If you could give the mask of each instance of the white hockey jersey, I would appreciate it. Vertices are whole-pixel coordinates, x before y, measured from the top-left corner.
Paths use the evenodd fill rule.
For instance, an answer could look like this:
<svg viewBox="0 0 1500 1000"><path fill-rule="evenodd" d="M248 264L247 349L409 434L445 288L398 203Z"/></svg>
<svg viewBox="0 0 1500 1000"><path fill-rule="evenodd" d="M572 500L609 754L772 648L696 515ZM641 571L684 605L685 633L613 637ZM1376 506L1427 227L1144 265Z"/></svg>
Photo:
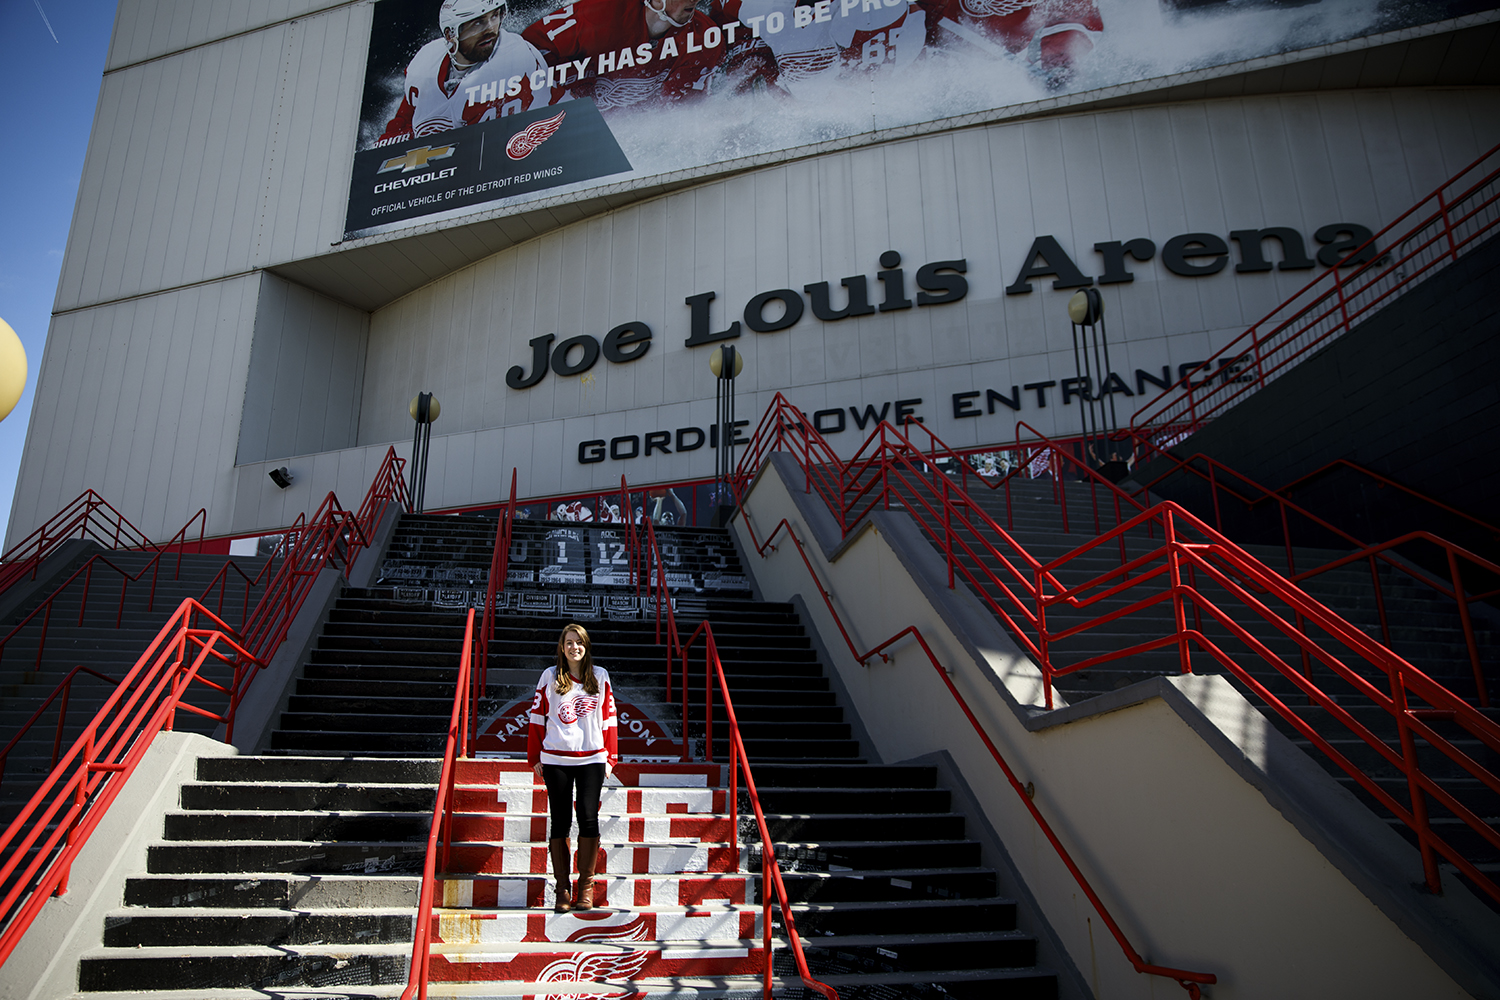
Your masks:
<svg viewBox="0 0 1500 1000"><path fill-rule="evenodd" d="M612 688L607 671L596 665L593 670L599 687L596 695L586 695L581 684L574 684L566 694L558 695L555 685L557 667L552 667L543 672L536 689L529 717L528 738L528 761L533 765L540 763L570 765L607 762L612 766L617 760L617 720Z"/></svg>
<svg viewBox="0 0 1500 1000"><path fill-rule="evenodd" d="M551 93L546 83L547 66L538 50L518 34L502 31L489 59L463 73L455 68L443 38L434 39L419 49L406 70L404 99L381 136L382 141L427 135L548 105Z"/></svg>

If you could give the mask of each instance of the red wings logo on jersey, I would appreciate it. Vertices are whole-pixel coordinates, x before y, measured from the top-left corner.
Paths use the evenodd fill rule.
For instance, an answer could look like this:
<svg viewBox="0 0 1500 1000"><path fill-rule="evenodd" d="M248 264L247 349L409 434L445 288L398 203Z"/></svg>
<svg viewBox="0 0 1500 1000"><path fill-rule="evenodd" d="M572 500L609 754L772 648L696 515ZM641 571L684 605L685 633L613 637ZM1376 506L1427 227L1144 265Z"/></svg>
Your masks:
<svg viewBox="0 0 1500 1000"><path fill-rule="evenodd" d="M598 707L599 701L596 697L581 697L563 703L559 706L558 715L559 720L565 724L573 724L580 718L590 715Z"/></svg>
<svg viewBox="0 0 1500 1000"><path fill-rule="evenodd" d="M512 137L506 145L507 156L514 160L520 160L529 155L559 129L566 112L560 111L557 115L534 123Z"/></svg>

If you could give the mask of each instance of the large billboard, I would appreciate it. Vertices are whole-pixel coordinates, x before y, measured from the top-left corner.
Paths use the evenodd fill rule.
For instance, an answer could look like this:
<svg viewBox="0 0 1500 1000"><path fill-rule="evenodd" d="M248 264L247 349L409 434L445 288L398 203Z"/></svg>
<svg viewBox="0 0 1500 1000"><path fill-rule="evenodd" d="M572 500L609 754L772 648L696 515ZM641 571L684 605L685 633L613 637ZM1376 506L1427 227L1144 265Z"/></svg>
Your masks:
<svg viewBox="0 0 1500 1000"><path fill-rule="evenodd" d="M485 0L377 0L374 15L346 226L346 239L467 214L545 193L565 194L628 178L639 178L960 116L1336 42L1495 8L1498 0L1310 0L581 0L561 7Z"/></svg>

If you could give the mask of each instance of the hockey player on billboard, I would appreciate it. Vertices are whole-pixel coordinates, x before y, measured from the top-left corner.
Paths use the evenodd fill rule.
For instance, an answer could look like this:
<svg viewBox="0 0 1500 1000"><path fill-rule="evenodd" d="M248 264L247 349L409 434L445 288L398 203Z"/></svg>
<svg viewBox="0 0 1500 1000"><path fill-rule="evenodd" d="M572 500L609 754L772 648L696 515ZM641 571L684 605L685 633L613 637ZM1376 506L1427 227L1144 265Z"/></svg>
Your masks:
<svg viewBox="0 0 1500 1000"><path fill-rule="evenodd" d="M853 5L834 4L821 11L816 0L720 0L713 7L715 21L738 21L750 28L751 40L765 46L774 57L774 82L792 95L813 96L819 88L850 74L914 66L926 43L926 13L919 4L902 3L892 6L873 3Z"/></svg>
<svg viewBox="0 0 1500 1000"><path fill-rule="evenodd" d="M1095 0L917 0L927 8L928 44L940 47L976 50L981 53L1023 59L1029 68L1054 88L1067 83L1079 62L1088 55L1104 28Z"/></svg>
<svg viewBox="0 0 1500 1000"><path fill-rule="evenodd" d="M404 96L381 136L381 142L424 136L547 105L551 97L547 84L535 88L535 72L547 69L540 53L519 35L500 28L506 9L505 0L444 0L437 14L442 35L421 47L406 69Z"/></svg>
<svg viewBox="0 0 1500 1000"><path fill-rule="evenodd" d="M696 9L694 0L578 0L541 17L521 33L524 39L541 51L557 85L551 98L555 101L590 96L602 112L700 97L707 92L709 80L722 60L734 29L722 28Z"/></svg>

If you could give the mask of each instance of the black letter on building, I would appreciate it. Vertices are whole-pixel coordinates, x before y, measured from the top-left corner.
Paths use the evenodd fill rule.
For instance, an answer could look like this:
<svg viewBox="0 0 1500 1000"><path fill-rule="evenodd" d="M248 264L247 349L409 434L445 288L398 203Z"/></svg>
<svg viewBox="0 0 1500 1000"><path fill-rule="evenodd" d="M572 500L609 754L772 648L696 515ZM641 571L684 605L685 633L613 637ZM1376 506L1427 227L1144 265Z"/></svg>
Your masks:
<svg viewBox="0 0 1500 1000"><path fill-rule="evenodd" d="M1094 244L1094 250L1103 256L1105 264L1105 273L1098 278L1098 284L1128 283L1134 281L1134 275L1125 268L1125 259L1127 255L1140 262L1147 262L1154 256L1156 248L1154 242L1145 238L1137 238L1127 242L1111 241Z"/></svg>
<svg viewBox="0 0 1500 1000"><path fill-rule="evenodd" d="M993 389L986 390L986 396L988 413L994 414L996 401L1002 403L1014 411L1019 411L1021 405L1018 386L1012 385L1012 392L1010 398ZM1040 390L1038 392L1039 405L1045 406L1045 401ZM1041 385L1050 385L1055 384L1050 382ZM1027 385L1028 390L1034 385Z"/></svg>
<svg viewBox="0 0 1500 1000"><path fill-rule="evenodd" d="M554 349L551 362L553 370L560 376L572 376L585 372L597 362L600 352L600 345L591 335L580 335L563 341ZM567 356L570 350L575 347L579 347L583 350L580 359L576 364L567 364Z"/></svg>
<svg viewBox="0 0 1500 1000"><path fill-rule="evenodd" d="M623 363L639 359L649 350L652 332L649 326L640 321L633 321L616 326L607 333L603 342L603 355L609 361L615 363Z"/></svg>
<svg viewBox="0 0 1500 1000"><path fill-rule="evenodd" d="M1162 260L1166 267L1174 273L1184 276L1205 276L1217 273L1223 269L1227 263L1228 247L1224 240L1215 235L1207 233L1190 233L1170 238L1162 248ZM1190 263L1190 258L1212 258L1209 263L1203 264Z"/></svg>
<svg viewBox="0 0 1500 1000"><path fill-rule="evenodd" d="M640 452L640 437L635 435L611 438L609 450L610 458L616 460L632 459L638 456ZM628 444L630 449L628 453L621 453L622 446Z"/></svg>
<svg viewBox="0 0 1500 1000"><path fill-rule="evenodd" d="M920 423L925 422L923 418L914 414L914 407L924 401L920 397L895 401L895 420L897 427L902 426L913 420Z"/></svg>
<svg viewBox="0 0 1500 1000"><path fill-rule="evenodd" d="M1137 393L1143 396L1146 392L1144 384L1148 381L1162 390L1170 389L1172 384L1169 366L1164 365L1162 375L1160 379L1142 369L1135 369L1135 377L1137 385Z"/></svg>
<svg viewBox="0 0 1500 1000"><path fill-rule="evenodd" d="M1287 227L1272 227L1259 230L1241 230L1231 231L1230 236L1239 246L1241 261L1235 268L1237 273L1269 272L1273 266L1264 256L1263 243L1268 238L1276 238L1280 246L1282 259L1276 267L1280 270L1312 269L1314 261L1306 255L1304 240L1297 230Z"/></svg>
<svg viewBox="0 0 1500 1000"><path fill-rule="evenodd" d="M967 265L966 259L930 262L920 267L916 274L916 282L920 289L917 298L917 305L922 306L955 302L965 297L968 290L967 280L961 276L966 273ZM939 274L943 271L958 272L950 274Z"/></svg>
<svg viewBox="0 0 1500 1000"><path fill-rule="evenodd" d="M901 255L895 250L887 250L879 258L882 270L877 273L877 277L882 283L885 293L884 300L879 307L881 312L911 308L912 303L906 296L904 286L904 271L898 267L901 261Z"/></svg>
<svg viewBox="0 0 1500 1000"><path fill-rule="evenodd" d="M1028 390L1035 389L1037 394L1038 408L1046 408L1047 404L1045 393L1046 388L1054 386L1057 384L1055 380L1027 384L1023 387Z"/></svg>
<svg viewBox="0 0 1500 1000"><path fill-rule="evenodd" d="M601 439L580 442L578 449L578 461L583 464L599 463L605 460L605 441Z"/></svg>
<svg viewBox="0 0 1500 1000"><path fill-rule="evenodd" d="M720 340L733 338L740 336L740 322L734 321L727 329L717 332L710 332L710 303L716 296L715 291L687 297L684 302L691 308L691 330L689 338L685 342L685 346L697 346Z"/></svg>
<svg viewBox="0 0 1500 1000"><path fill-rule="evenodd" d="M982 415L982 411L973 405L971 400L979 396L981 391L954 393L952 397L953 412L954 418L975 417Z"/></svg>
<svg viewBox="0 0 1500 1000"><path fill-rule="evenodd" d="M760 333L775 332L792 326L802 317L804 305L800 295L791 289L778 289L760 293L753 297L745 307L744 318L746 325L754 331ZM763 318L764 307L770 300L780 300L784 306L784 314L777 320L768 321Z"/></svg>
<svg viewBox="0 0 1500 1000"><path fill-rule="evenodd" d="M506 384L513 389L523 389L535 385L547 374L549 347L554 338L553 333L530 340L530 345L533 351L532 374L528 377L521 366L512 366L506 374Z"/></svg>
<svg viewBox="0 0 1500 1000"><path fill-rule="evenodd" d="M843 409L837 408L816 411L813 415L814 428L821 434L842 433L846 428L846 422ZM833 427L824 427L824 418L830 416L837 417L837 424Z"/></svg>
<svg viewBox="0 0 1500 1000"><path fill-rule="evenodd" d="M886 401L877 415L873 405L867 404L863 417L856 408L851 406L849 410L855 421L858 429L863 430L868 423L878 423L884 420L891 404Z"/></svg>
<svg viewBox="0 0 1500 1000"><path fill-rule="evenodd" d="M867 278L862 274L841 279L841 285L848 290L848 304L844 309L836 311L830 307L830 285L826 281L804 286L804 291L808 294L814 316L821 321L831 321L853 316L872 315L877 310L868 302L868 291Z"/></svg>
<svg viewBox="0 0 1500 1000"><path fill-rule="evenodd" d="M1351 252L1372 238L1373 234L1368 228L1357 224L1338 223L1321 227L1314 234L1314 239L1320 243L1329 244L1318 251L1317 262L1327 267L1340 266L1347 267L1374 261L1379 255L1377 247L1372 243L1357 255Z"/></svg>
<svg viewBox="0 0 1500 1000"><path fill-rule="evenodd" d="M1018 294L1031 292L1030 279L1054 274L1057 278L1052 284L1053 289L1060 289L1091 286L1094 279L1083 274L1052 235L1036 237L1025 259L1026 263L1015 282L1005 288L1006 294Z"/></svg>
<svg viewBox="0 0 1500 1000"><path fill-rule="evenodd" d="M704 445L706 437L702 429L697 427L679 428L676 433L676 448L679 453L696 450ZM691 444L687 443L688 434L697 435Z"/></svg>
<svg viewBox="0 0 1500 1000"><path fill-rule="evenodd" d="M671 453L670 443L672 439L672 433L668 431L647 432L644 438L645 444L644 456L649 457L655 449L667 454Z"/></svg>

